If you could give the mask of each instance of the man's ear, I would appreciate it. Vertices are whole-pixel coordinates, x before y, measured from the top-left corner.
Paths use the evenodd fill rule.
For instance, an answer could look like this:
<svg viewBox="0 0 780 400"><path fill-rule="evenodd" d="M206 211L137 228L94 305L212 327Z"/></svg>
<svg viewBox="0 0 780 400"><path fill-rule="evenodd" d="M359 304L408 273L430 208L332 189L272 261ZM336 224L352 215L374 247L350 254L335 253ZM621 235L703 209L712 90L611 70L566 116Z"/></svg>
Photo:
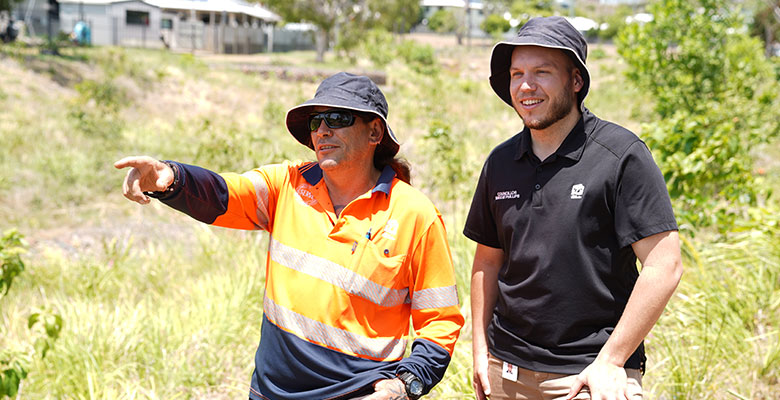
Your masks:
<svg viewBox="0 0 780 400"><path fill-rule="evenodd" d="M374 118L370 123L369 139L371 144L379 145L383 137L385 129L382 120L379 118Z"/></svg>
<svg viewBox="0 0 780 400"><path fill-rule="evenodd" d="M584 87L584 79L581 72L579 68L574 67L572 73L573 86L575 93L579 93Z"/></svg>

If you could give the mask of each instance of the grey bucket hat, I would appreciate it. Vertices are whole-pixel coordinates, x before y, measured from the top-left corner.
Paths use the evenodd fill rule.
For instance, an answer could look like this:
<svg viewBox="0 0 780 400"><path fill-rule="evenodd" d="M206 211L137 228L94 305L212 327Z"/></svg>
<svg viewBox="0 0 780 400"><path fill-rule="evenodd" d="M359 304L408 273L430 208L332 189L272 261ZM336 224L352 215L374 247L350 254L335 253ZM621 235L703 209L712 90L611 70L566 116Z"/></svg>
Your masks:
<svg viewBox="0 0 780 400"><path fill-rule="evenodd" d="M290 109L286 116L286 123L288 130L300 143L312 148L310 137L309 118L314 106L323 106L346 109L374 114L381 118L386 129L379 147L385 147L387 152L394 156L399 151L399 142L387 123L388 107L384 94L370 78L344 72L340 72L323 80L317 89L314 98Z"/></svg>
<svg viewBox="0 0 780 400"><path fill-rule="evenodd" d="M499 42L493 47L490 64L491 72L490 83L495 93L506 103L513 107L509 86L511 78L509 74L509 69L511 62L512 53L516 46L537 46L564 50L573 61L580 71L584 81L583 87L578 94L578 102L581 109L584 99L588 92L590 84L590 75L585 63L587 55L587 43L583 35L570 24L565 18L557 16L537 17L531 19L521 27L516 36L512 40Z"/></svg>

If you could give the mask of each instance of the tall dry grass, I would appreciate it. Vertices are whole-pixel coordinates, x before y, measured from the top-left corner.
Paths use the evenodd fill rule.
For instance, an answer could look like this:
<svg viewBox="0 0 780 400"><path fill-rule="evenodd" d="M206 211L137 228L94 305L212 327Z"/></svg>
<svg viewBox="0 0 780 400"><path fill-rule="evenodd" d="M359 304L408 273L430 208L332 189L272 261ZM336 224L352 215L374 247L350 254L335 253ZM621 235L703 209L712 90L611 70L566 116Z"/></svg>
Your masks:
<svg viewBox="0 0 780 400"><path fill-rule="evenodd" d="M160 205L141 207L122 199L119 187L124 172L112 170L112 162L125 155L144 154L201 165L219 171L240 171L284 159L312 158L285 130L283 120L286 110L313 95L317 81L290 81L242 72L225 61L151 51L109 48L65 49L65 57L55 58L5 50L0 55L0 142L0 228L19 227L30 243L26 270L0 304L0 346L31 350L26 322L33 309L50 309L62 316L66 324L55 346L43 360L36 358L18 396L22 399L136 399L243 398L247 393L260 326L266 235L206 227ZM764 232L749 232L723 237L695 231L684 231L686 272L678 292L647 341L650 360L645 382L648 399L773 399L780 390L780 243L771 227ZM388 82L383 88L390 104L389 122L402 142L401 153L413 164L413 183L434 199L445 216L466 324L448 372L429 398L471 398L471 337L468 286L474 245L460 234L480 167L490 149L522 128L518 117L492 93L485 78L489 47L466 49L435 48L436 69L418 68L397 59L386 67ZM621 64L609 50L606 57L592 60L593 88L586 103L597 115L636 129L640 120L648 117L648 100L624 81ZM305 66L309 55L297 53L264 60L278 65ZM320 68L337 70L346 66L333 60ZM777 176L777 166L769 165L768 176Z"/></svg>

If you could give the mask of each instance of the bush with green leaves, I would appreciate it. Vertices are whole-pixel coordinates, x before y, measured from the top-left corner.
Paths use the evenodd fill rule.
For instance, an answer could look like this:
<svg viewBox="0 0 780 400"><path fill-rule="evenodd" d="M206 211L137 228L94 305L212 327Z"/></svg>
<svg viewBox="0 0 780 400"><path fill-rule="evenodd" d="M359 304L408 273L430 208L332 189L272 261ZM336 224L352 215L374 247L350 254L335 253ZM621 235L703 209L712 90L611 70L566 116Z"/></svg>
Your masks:
<svg viewBox="0 0 780 400"><path fill-rule="evenodd" d="M440 9L431 15L428 20L428 27L433 31L439 33L446 33L455 32L457 25L457 19L455 14L451 10Z"/></svg>
<svg viewBox="0 0 780 400"><path fill-rule="evenodd" d="M743 19L725 0L659 0L649 6L655 20L644 24L629 25L618 36L618 50L629 65L628 77L641 88L652 95L657 120L645 123L641 133L657 157L672 197L677 200L679 217L685 222L700 226L716 226L723 231L729 230L738 219L746 217L746 209L757 204L757 200L769 195L756 181L751 150L756 146L778 136L780 132L780 102L778 98L778 82L758 40L742 33Z"/></svg>
<svg viewBox="0 0 780 400"><path fill-rule="evenodd" d="M429 126L428 132L423 138L423 151L427 154L437 154L437 160L426 167L429 180L429 186L435 190L443 205L448 205L453 207L454 214L461 215L460 207L466 205L461 199L467 199L471 195L473 162L468 156L464 141L457 138L463 136L463 132L454 132L450 124L438 119L434 119Z"/></svg>
<svg viewBox="0 0 780 400"><path fill-rule="evenodd" d="M22 236L17 230L12 229L3 233L0 239L0 299L8 294L13 281L25 268L21 255L26 252L27 245ZM4 346L0 351L0 398L17 396L21 381L27 377L32 355L20 348L8 348ZM63 322L60 316L48 311L39 311L30 315L28 319L28 327L33 333L35 349L42 359L52 347L62 328Z"/></svg>
<svg viewBox="0 0 780 400"><path fill-rule="evenodd" d="M613 40L617 34L626 24L625 19L633 13L633 9L626 5L622 5L615 8L612 14L606 16L603 20L603 29L598 29L597 35L600 40Z"/></svg>
<svg viewBox="0 0 780 400"><path fill-rule="evenodd" d="M103 81L85 80L75 85L78 95L70 103L69 115L74 122L77 129L86 135L97 138L103 138L113 142L120 135L124 125L119 113L126 98L123 90L112 80L108 79Z"/></svg>
<svg viewBox="0 0 780 400"><path fill-rule="evenodd" d="M511 29L511 25L503 16L496 14L487 15L480 25L480 28L484 31L496 37L500 37L503 34Z"/></svg>
<svg viewBox="0 0 780 400"><path fill-rule="evenodd" d="M371 60L373 64L379 67L384 67L394 60L396 54L393 34L383 29L372 29L365 34L361 44L362 52Z"/></svg>
<svg viewBox="0 0 780 400"><path fill-rule="evenodd" d="M404 40L397 48L398 55L413 69L418 72L429 75L435 75L438 71L438 64L433 47L426 44L420 44L411 40Z"/></svg>
<svg viewBox="0 0 780 400"><path fill-rule="evenodd" d="M3 233L0 239L0 295L5 296L9 291L13 281L16 277L24 271L24 264L20 256L26 251L26 244L22 236L18 231L12 229Z"/></svg>

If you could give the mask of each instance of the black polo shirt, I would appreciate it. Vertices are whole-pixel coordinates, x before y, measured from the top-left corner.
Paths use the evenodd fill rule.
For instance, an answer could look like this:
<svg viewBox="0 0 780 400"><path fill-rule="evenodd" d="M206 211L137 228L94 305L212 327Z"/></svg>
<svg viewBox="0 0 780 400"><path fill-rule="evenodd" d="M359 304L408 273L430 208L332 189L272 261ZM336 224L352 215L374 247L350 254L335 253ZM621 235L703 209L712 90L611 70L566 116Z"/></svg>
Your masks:
<svg viewBox="0 0 780 400"><path fill-rule="evenodd" d="M630 244L654 234L678 229L662 175L646 145L633 133L615 124L601 120L587 110L554 154L542 162L533 154L530 132L527 128L494 149L484 164L463 233L478 243L503 250L507 257L498 275L499 296L487 331L491 353L503 360L534 371L573 374L579 373L594 360L619 320L638 276L635 255ZM644 368L644 350L641 344L626 364L626 368Z"/></svg>

